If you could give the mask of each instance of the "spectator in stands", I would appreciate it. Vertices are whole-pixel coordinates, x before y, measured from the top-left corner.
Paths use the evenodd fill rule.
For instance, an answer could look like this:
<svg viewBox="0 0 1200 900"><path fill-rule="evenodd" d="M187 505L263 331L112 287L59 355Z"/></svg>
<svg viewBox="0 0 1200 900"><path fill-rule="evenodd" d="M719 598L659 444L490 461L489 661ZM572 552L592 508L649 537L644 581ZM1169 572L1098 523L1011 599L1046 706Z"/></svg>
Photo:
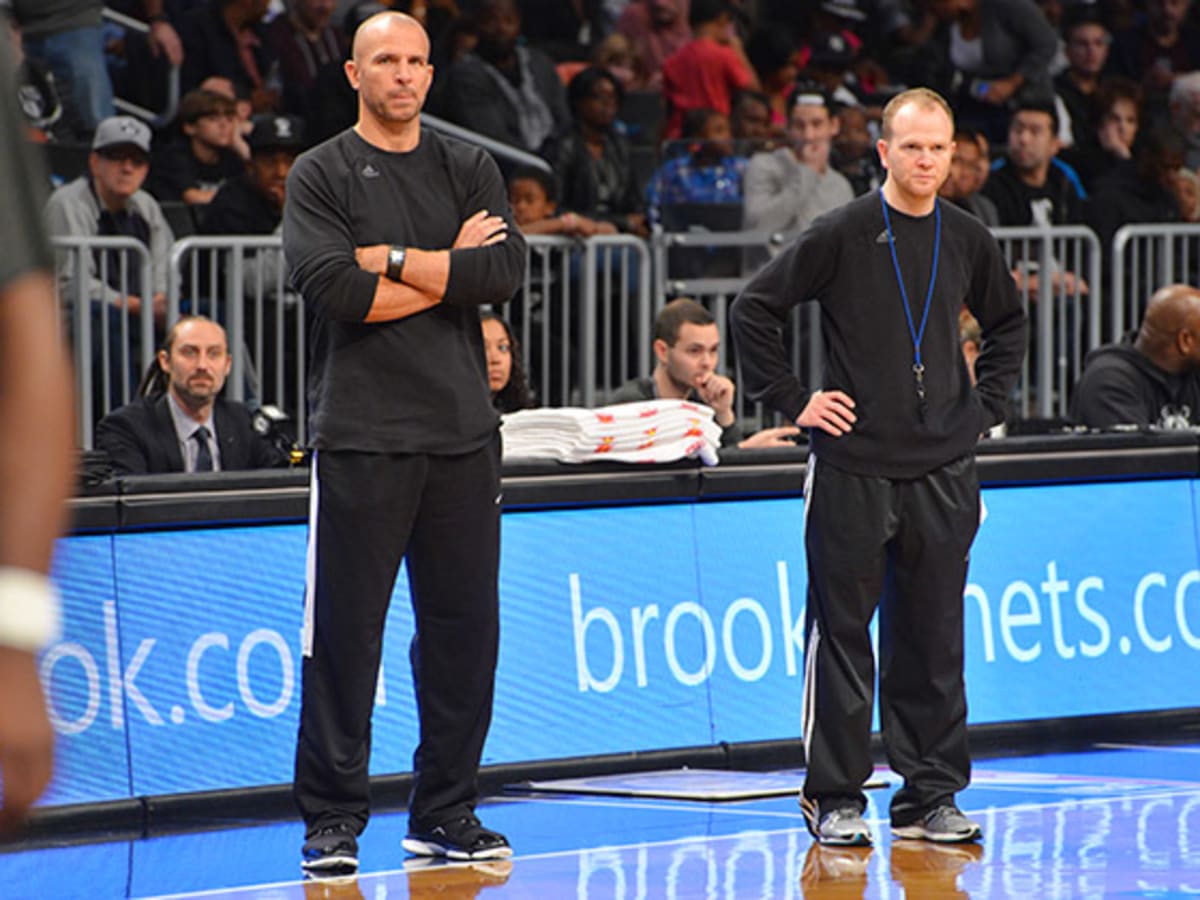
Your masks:
<svg viewBox="0 0 1200 900"><path fill-rule="evenodd" d="M1006 157L995 163L982 192L996 204L1002 226L1078 224L1082 222L1085 193L1076 173L1058 158L1058 116L1053 102L1034 102L1019 104L1012 116L1009 128Z"/></svg>
<svg viewBox="0 0 1200 900"><path fill-rule="evenodd" d="M229 78L239 92L244 91L255 112L275 111L280 107L282 97L279 63L263 22L269 6L268 0L207 0L189 10L180 23L185 55L180 77L181 89L186 91L198 86L204 79L214 75Z"/></svg>
<svg viewBox="0 0 1200 900"><path fill-rule="evenodd" d="M63 91L69 130L79 139L89 139L100 121L114 114L112 82L107 67L104 32L101 15L104 5L100 0L62 0L52 3L41 0L12 0L12 11L22 31L26 54L48 66ZM143 7L156 21L161 20L162 0L144 0ZM163 36L170 26L164 22L157 28Z"/></svg>
<svg viewBox="0 0 1200 900"><path fill-rule="evenodd" d="M1195 68L1200 57L1200 27L1187 19L1193 0L1146 0L1144 17L1134 25L1115 34L1110 57L1113 72L1140 82L1145 92L1147 109L1152 119L1161 115L1176 77Z"/></svg>
<svg viewBox="0 0 1200 900"><path fill-rule="evenodd" d="M204 205L210 202L222 183L243 172L243 161L233 146L237 125L237 115L234 101L219 93L198 89L189 92L181 99L177 118L181 136L155 149L146 188L160 203L181 202L196 205Z"/></svg>
<svg viewBox="0 0 1200 900"><path fill-rule="evenodd" d="M930 8L940 23L922 58L924 66L913 80L934 87L952 100L958 124L983 130L991 140L1002 140L1012 102L1047 101L1054 93L1048 67L1057 49L1057 35L1033 0L930 0Z"/></svg>
<svg viewBox="0 0 1200 900"><path fill-rule="evenodd" d="M306 122L310 143L314 145L352 126L356 120L357 97L346 76L344 69L344 60L325 64L319 68L306 110L302 114ZM347 42L351 41L360 24L376 13L386 11L388 7L373 0L358 0L346 10L342 23L342 31ZM449 70L449 60L444 70L435 65L435 71Z"/></svg>
<svg viewBox="0 0 1200 900"><path fill-rule="evenodd" d="M1108 59L1112 36L1091 5L1079 4L1071 7L1064 19L1063 30L1068 67L1054 79L1055 90L1068 115L1073 146L1082 146L1094 140L1094 118L1092 112L1093 97L1098 87Z"/></svg>
<svg viewBox="0 0 1200 900"><path fill-rule="evenodd" d="M219 398L232 364L225 331L220 325L202 316L182 317L169 332L156 360L167 384L163 392L140 398L107 414L96 426L96 447L109 455L115 475L128 475L268 468L285 465L288 459L271 441L254 429L250 412L243 404Z"/></svg>
<svg viewBox="0 0 1200 900"><path fill-rule="evenodd" d="M432 58L435 68L440 66L443 73L449 71L450 66L460 61L477 48L478 37L474 14L463 13L456 15L447 23L434 43L431 51L435 54ZM355 6L362 7L369 6L374 0L368 0ZM346 27L347 36L353 36L350 28Z"/></svg>
<svg viewBox="0 0 1200 900"><path fill-rule="evenodd" d="M833 142L831 161L835 169L845 176L850 183L855 197L877 189L884 181L885 173L879 159L872 136L867 111L863 106L847 106L841 108L838 115L839 128Z"/></svg>
<svg viewBox="0 0 1200 900"><path fill-rule="evenodd" d="M940 22L926 3L907 0L875 0L865 36L867 45L865 54L879 61L892 76L902 81L913 79L913 73L924 65L922 58Z"/></svg>
<svg viewBox="0 0 1200 900"><path fill-rule="evenodd" d="M729 116L732 96L739 90L759 89L759 81L732 26L733 4L728 0L691 0L689 17L693 38L663 63L663 90L668 106L668 116L663 135L669 139L680 136L683 116L689 109L711 107Z"/></svg>
<svg viewBox="0 0 1200 900"><path fill-rule="evenodd" d="M744 191L744 227L748 230L776 233L800 231L819 215L850 201L854 195L850 182L830 165L832 142L838 131L838 120L831 101L823 88L813 83L802 83L795 88L789 102L788 144L768 153L757 154L751 158L746 171ZM747 264L758 265L767 257L765 251L747 253Z"/></svg>
<svg viewBox="0 0 1200 900"><path fill-rule="evenodd" d="M1083 223L1086 193L1075 170L1057 158L1059 121L1055 104L1049 100L1018 103L1010 122L1006 156L994 163L981 193L995 204L1001 226L1051 226ZM1053 290L1067 294L1088 293L1089 287L1083 278L1077 278L1068 265L1053 259L1051 277ZM1025 259L1012 270L1019 289L1028 295L1036 295L1038 291L1038 261Z"/></svg>
<svg viewBox="0 0 1200 900"><path fill-rule="evenodd" d="M732 204L740 208L743 201L743 179L748 159L735 151L728 117L714 109L691 110L683 120L682 153L666 161L652 176L646 188L647 213L651 223L662 224L662 207L680 204Z"/></svg>
<svg viewBox="0 0 1200 900"><path fill-rule="evenodd" d="M332 23L335 4L334 0L289 0L285 14L277 16L267 27L267 35L273 46L273 52L279 63L283 91L282 110L302 116L307 114L319 71L324 66L341 65L347 57L349 44L340 27Z"/></svg>
<svg viewBox="0 0 1200 900"><path fill-rule="evenodd" d="M981 134L973 129L958 128L955 133L955 147L951 162L949 175L939 191L939 196L952 202L974 215L987 226L992 227L999 225L999 215L995 205L989 198L980 192L979 188L986 179L987 166L986 151L980 141Z"/></svg>
<svg viewBox="0 0 1200 900"><path fill-rule="evenodd" d="M968 308L964 308L960 311L959 320L959 328L960 342L970 381L973 387L977 381L975 365L982 348L982 330L978 321Z"/></svg>
<svg viewBox="0 0 1200 900"><path fill-rule="evenodd" d="M456 18L460 17L459 4L456 0L391 0L387 7L395 11L407 13L417 20L431 36L441 36ZM345 3L338 3L339 9L343 7Z"/></svg>
<svg viewBox="0 0 1200 900"><path fill-rule="evenodd" d="M623 34L615 31L596 45L587 57L558 63L556 69L563 84L569 84L576 74L591 65L607 69L615 76L627 92L636 89L637 62L631 41ZM645 123L653 126L653 138L657 140L657 133L661 125L660 121ZM627 130L631 123L626 122ZM662 100L655 94L656 99Z"/></svg>
<svg viewBox="0 0 1200 900"><path fill-rule="evenodd" d="M1074 423L1094 428L1133 426L1143 428L1180 429L1200 427L1200 291L1190 285L1174 284L1161 288L1151 297L1139 330L1124 337L1120 343L1098 347L1087 355L1083 372L1071 396L1070 417Z"/></svg>
<svg viewBox="0 0 1200 900"><path fill-rule="evenodd" d="M287 179L297 155L307 146L303 121L296 116L263 114L255 117L250 139L252 157L240 175L224 183L210 204L200 213L199 230L202 234L237 236L281 234ZM272 381L282 352L282 371L296 371L290 346L281 348L271 336L281 330L290 334L298 313L285 280L281 249L260 246L241 250L243 296L246 300L247 346L261 347L261 355L246 356L247 380L252 393L259 394L263 383L275 386L267 390L278 402L292 410L301 399L291 396L292 384ZM212 297L209 269L204 252L192 259L201 266L192 309L208 309L204 299ZM227 284L229 252L217 253L219 284ZM259 309L252 306L260 297L264 303ZM256 340L259 335L267 336L261 344Z"/></svg>
<svg viewBox="0 0 1200 900"><path fill-rule="evenodd" d="M560 203L565 208L595 219L613 224L619 231L640 234L647 234L640 189L632 165L629 141L615 128L616 116L624 91L618 80L605 69L590 67L577 74L569 86L569 99L574 118L574 127L561 139L553 166L561 184Z"/></svg>
<svg viewBox="0 0 1200 900"><path fill-rule="evenodd" d="M152 110L166 110L170 101L170 70L182 64L184 53L182 40L172 24L179 20L188 0L161 0L148 4L140 0L105 0L105 6L111 12L142 20L150 28L146 34L133 27L122 28L112 21L105 21L108 67L115 95L130 103Z"/></svg>
<svg viewBox="0 0 1200 900"><path fill-rule="evenodd" d="M1056 50L1048 66L1048 71L1052 80L1067 69L1068 64L1066 56L1065 42L1063 38L1064 0L1035 0L1038 7L1042 12L1051 28L1056 33Z"/></svg>
<svg viewBox="0 0 1200 900"><path fill-rule="evenodd" d="M223 76L210 76L201 82L199 89L217 93L235 102L236 119L232 147L244 162L250 159L250 150L247 138L253 126L252 119L254 112L247 94L239 94L232 80Z"/></svg>
<svg viewBox="0 0 1200 900"><path fill-rule="evenodd" d="M858 63L861 42L853 33L848 31L818 31L801 51L805 63L800 75L803 80L810 80L822 85L834 103L841 107L861 105L862 101L858 92L858 80L852 68ZM877 107L874 112L876 119L880 111Z"/></svg>
<svg viewBox="0 0 1200 900"><path fill-rule="evenodd" d="M1194 223L1200 221L1200 176L1194 171L1186 167L1181 166L1174 174L1172 186L1180 211L1181 222Z"/></svg>
<svg viewBox="0 0 1200 900"><path fill-rule="evenodd" d="M799 75L798 50L789 29L774 22L768 22L751 33L746 45L746 54L758 78L762 93L769 98L771 124L781 130L787 126L787 102Z"/></svg>
<svg viewBox="0 0 1200 900"><path fill-rule="evenodd" d="M88 161L89 172L55 190L48 199L45 212L47 228L52 236L125 236L137 239L149 249L151 283L142 284L142 269L137 258L118 250L85 252L82 265L86 284L72 284L75 270L69 257L64 257L59 269L59 282L66 298L90 301L93 316L92 351L96 406L106 409L122 401L121 383L126 376L132 385L137 383L136 366L131 365L123 376L114 367L127 351L132 361L141 347L137 321L131 323L129 347L122 343L123 312L139 317L144 304L152 304L156 324L165 321L169 255L174 236L156 200L142 188L150 167L151 129L133 117L117 116L103 120L97 128ZM110 359L108 371L113 377L112 392L106 397L101 394L105 353ZM109 319L109 344L105 352L99 320L102 308ZM101 280L102 269L108 278Z"/></svg>
<svg viewBox="0 0 1200 900"><path fill-rule="evenodd" d="M15 83L17 101L22 113L25 137L34 143L44 143L54 137L69 138L62 128L63 108L54 76L48 67L39 61L28 57L24 52L21 31L7 0L0 4L0 18L7 23L11 52L10 60L14 68L13 79Z"/></svg>
<svg viewBox="0 0 1200 900"><path fill-rule="evenodd" d="M534 403L527 381L519 349L511 328L505 320L495 313L486 312L481 314L481 323L487 367L488 385L494 408L502 414L532 407Z"/></svg>
<svg viewBox="0 0 1200 900"><path fill-rule="evenodd" d="M54 236L131 236L141 241L149 247L152 264L152 280L150 285L140 285L140 268L130 265L128 286L131 294L123 299L117 292L115 281L103 286L98 280L96 259L92 258L84 268L91 283L89 291L93 300L103 299L111 304L126 301L131 313L138 314L143 295L154 304L157 316L164 314L169 250L173 237L157 202L142 187L150 169L151 131L145 124L129 116L115 116L101 122L95 133L89 158L89 173L55 190L47 201L46 214L48 230ZM110 261L108 269L110 280L119 276L120 263Z"/></svg>
<svg viewBox="0 0 1200 900"><path fill-rule="evenodd" d="M558 212L557 199L557 186L553 175L542 169L530 166L517 167L508 179L509 197L515 223L524 234L558 235L573 237L587 237L597 234L616 234L617 228L610 222L596 220L571 211Z"/></svg>
<svg viewBox="0 0 1200 900"><path fill-rule="evenodd" d="M592 52L611 31L615 23L615 17L602 0L579 0L575 2L563 2L559 0L518 0L523 21L526 40L545 51L558 63L588 59Z"/></svg>
<svg viewBox="0 0 1200 900"><path fill-rule="evenodd" d="M568 130L570 119L566 96L552 60L538 49L521 44L521 17L514 0L479 0L473 15L478 41L476 48L450 67L440 88L432 99L434 113L504 143L543 155L551 153L556 138Z"/></svg>
<svg viewBox="0 0 1200 900"><path fill-rule="evenodd" d="M630 39L633 45L638 66L633 87L640 90L661 90L663 63L688 42L692 35L688 22L688 0L630 0L618 18L616 28Z"/></svg>
<svg viewBox="0 0 1200 900"><path fill-rule="evenodd" d="M1073 146L1062 150L1059 157L1076 171L1085 191L1092 193L1100 179L1113 177L1124 169L1132 170L1135 145L1142 119L1142 91L1138 84L1126 78L1118 76L1103 80L1092 95L1090 132Z"/></svg>
<svg viewBox="0 0 1200 900"><path fill-rule="evenodd" d="M286 192L286 180L296 156L305 146L303 121L294 116L264 114L256 117L249 141L252 153L248 166L236 177L222 185L200 219L200 231L207 234L256 235L279 233Z"/></svg>
<svg viewBox="0 0 1200 900"><path fill-rule="evenodd" d="M731 128L738 152L747 157L770 148L769 144L778 131L773 128L771 121L771 110L769 98L760 91L747 90L738 92L733 96L730 120ZM778 133L782 134L783 130L779 128Z"/></svg>
<svg viewBox="0 0 1200 900"><path fill-rule="evenodd" d="M703 403L713 408L716 422L722 429L722 446L747 448L781 446L794 446L800 431L794 426L767 428L743 439L741 430L736 421L734 382L716 371L719 360L721 336L715 320L706 308L691 298L677 298L664 306L655 319L653 349L657 362L651 376L630 380L615 391L609 402L623 403L657 399L686 399Z"/></svg>
<svg viewBox="0 0 1200 900"><path fill-rule="evenodd" d="M1178 76L1172 84L1169 99L1169 115L1171 128L1179 135L1185 144L1186 165L1193 170L1200 169L1200 69Z"/></svg>
<svg viewBox="0 0 1200 900"><path fill-rule="evenodd" d="M982 350L983 339L981 325L969 309L965 307L960 311L959 320L959 335L961 348L971 385L977 384L976 363ZM1004 437L1007 431L1007 414L1006 421L998 423L985 432L983 436L996 438Z"/></svg>
<svg viewBox="0 0 1200 900"><path fill-rule="evenodd" d="M1103 247L1110 248L1116 231L1124 225L1138 223L1170 223L1180 220L1180 209L1175 190L1175 174L1183 162L1183 149L1178 137L1162 129L1148 131L1139 141L1135 155L1099 178L1085 205L1085 221L1097 235Z"/></svg>

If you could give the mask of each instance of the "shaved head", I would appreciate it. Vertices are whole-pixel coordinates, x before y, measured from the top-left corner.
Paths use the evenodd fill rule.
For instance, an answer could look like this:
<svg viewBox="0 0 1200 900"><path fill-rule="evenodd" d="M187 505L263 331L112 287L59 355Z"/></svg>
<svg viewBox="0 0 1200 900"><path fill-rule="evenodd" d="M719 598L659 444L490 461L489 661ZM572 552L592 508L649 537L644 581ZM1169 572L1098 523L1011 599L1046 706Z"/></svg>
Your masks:
<svg viewBox="0 0 1200 900"><path fill-rule="evenodd" d="M1184 284L1171 284L1156 291L1149 300L1136 343L1137 347L1165 370L1175 372L1200 368L1200 289Z"/></svg>
<svg viewBox="0 0 1200 900"><path fill-rule="evenodd" d="M1161 288L1153 294L1147 306L1145 321L1153 324L1155 328L1173 332L1187 325L1200 305L1200 289L1184 284L1173 284Z"/></svg>
<svg viewBox="0 0 1200 900"><path fill-rule="evenodd" d="M383 36L393 29L402 28L414 28L420 31L424 39L427 56L430 46L428 36L420 21L405 13L394 11L386 11L375 14L364 21L354 33L351 56L353 60L361 65L363 58L378 41Z"/></svg>
<svg viewBox="0 0 1200 900"><path fill-rule="evenodd" d="M359 118L355 128L367 141L394 151L412 149L420 140L420 113L432 82L433 68L429 63L430 43L426 31L417 19L399 12L385 11L365 19L354 35L351 58L345 64L345 73L351 85L359 94Z"/></svg>

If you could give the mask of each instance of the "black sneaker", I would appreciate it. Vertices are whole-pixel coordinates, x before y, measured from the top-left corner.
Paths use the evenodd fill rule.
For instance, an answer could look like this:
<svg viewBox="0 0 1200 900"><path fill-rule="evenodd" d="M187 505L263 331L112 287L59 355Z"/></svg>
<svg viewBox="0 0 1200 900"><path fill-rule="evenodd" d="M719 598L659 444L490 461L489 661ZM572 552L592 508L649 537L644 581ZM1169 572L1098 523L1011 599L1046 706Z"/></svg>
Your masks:
<svg viewBox="0 0 1200 900"><path fill-rule="evenodd" d="M358 848L354 828L346 823L339 823L320 828L306 839L302 852L302 869L306 874L316 877L336 877L356 873L358 869Z"/></svg>
<svg viewBox="0 0 1200 900"><path fill-rule="evenodd" d="M403 849L417 856L442 856L456 860L476 860L505 858L512 856L512 850L505 836L483 827L475 816L464 816L425 830L411 831L402 843Z"/></svg>

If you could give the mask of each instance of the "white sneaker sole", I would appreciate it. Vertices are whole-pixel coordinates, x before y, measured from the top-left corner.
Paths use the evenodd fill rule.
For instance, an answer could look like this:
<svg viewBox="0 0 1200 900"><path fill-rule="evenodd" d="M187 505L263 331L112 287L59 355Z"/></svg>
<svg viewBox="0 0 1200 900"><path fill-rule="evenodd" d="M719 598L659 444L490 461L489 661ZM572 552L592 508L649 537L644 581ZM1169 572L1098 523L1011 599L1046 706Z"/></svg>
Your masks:
<svg viewBox="0 0 1200 900"><path fill-rule="evenodd" d="M905 839L930 841L931 842L952 844L979 841L982 835L980 827L976 827L968 831L949 834L929 831L922 825L918 823L905 826L893 826L891 830L894 837Z"/></svg>
<svg viewBox="0 0 1200 900"><path fill-rule="evenodd" d="M300 864L303 871L317 873L326 873L332 871L357 871L359 866L357 857L345 855L332 855L311 861L305 860Z"/></svg>
<svg viewBox="0 0 1200 900"><path fill-rule="evenodd" d="M416 838L406 837L402 842L403 849L417 856L438 857L461 861L476 860L502 859L511 857L513 853L512 848L508 846L501 846L481 851L471 852L446 847L440 844L421 840Z"/></svg>
<svg viewBox="0 0 1200 900"><path fill-rule="evenodd" d="M872 846L872 838L869 832L867 833L858 833L843 837L836 837L815 835L817 842L823 846L846 846L851 847Z"/></svg>

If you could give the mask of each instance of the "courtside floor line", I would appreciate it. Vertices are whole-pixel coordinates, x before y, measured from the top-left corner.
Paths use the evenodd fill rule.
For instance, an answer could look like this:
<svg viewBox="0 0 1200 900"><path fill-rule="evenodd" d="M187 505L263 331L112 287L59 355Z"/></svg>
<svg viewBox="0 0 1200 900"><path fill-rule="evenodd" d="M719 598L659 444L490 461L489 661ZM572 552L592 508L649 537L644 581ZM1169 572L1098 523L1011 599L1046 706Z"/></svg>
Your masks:
<svg viewBox="0 0 1200 900"><path fill-rule="evenodd" d="M699 835L655 841L636 841L623 844L602 844L565 850L513 856L511 862L567 858L591 851L628 851L703 843L717 845L742 840L747 832L719 836ZM980 809L965 810L968 815L979 818L1000 812L1019 812L1046 811L1064 808L1074 809L1111 803L1125 795L1115 794L1035 803L1021 803L1010 806L986 806ZM235 897L261 891L288 888L313 882L293 880L174 894L148 895L139 900L188 900L207 897ZM554 803L571 805L667 811L696 811L696 805L685 807L650 802L628 803L552 798L545 798ZM1200 787L1199 783L1169 790L1155 791L1137 796L1138 801L1167 799L1195 794ZM360 873L357 877L358 881L387 879L412 873L412 868L401 868ZM771 829L754 829L752 833L765 837L783 836L798 832L808 833L805 827ZM437 861L438 868L467 868L496 861ZM713 805L712 813L752 814L747 810L733 810L723 803ZM867 820L881 834L886 833L887 818L873 817ZM543 798L505 798L505 801L542 802ZM1094 780L1109 781L1098 776Z"/></svg>

